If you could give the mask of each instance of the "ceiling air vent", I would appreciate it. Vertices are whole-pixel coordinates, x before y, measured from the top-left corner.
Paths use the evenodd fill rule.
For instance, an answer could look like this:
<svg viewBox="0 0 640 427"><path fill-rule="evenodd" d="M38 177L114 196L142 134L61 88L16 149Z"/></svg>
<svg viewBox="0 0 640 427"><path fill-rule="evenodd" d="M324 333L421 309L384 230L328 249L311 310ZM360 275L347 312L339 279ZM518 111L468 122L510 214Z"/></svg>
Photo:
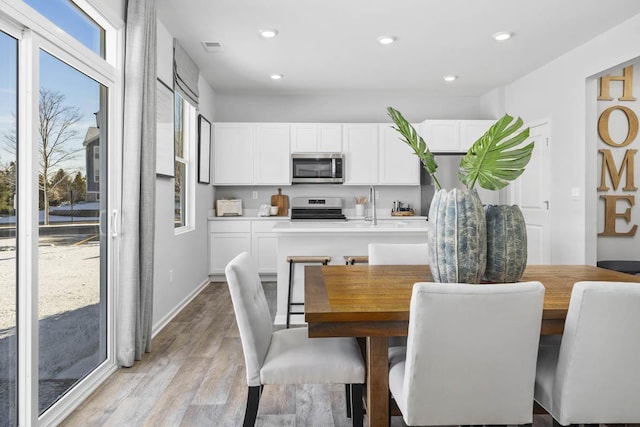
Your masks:
<svg viewBox="0 0 640 427"><path fill-rule="evenodd" d="M224 50L222 43L218 41L203 41L201 42L204 48L207 52L220 52Z"/></svg>

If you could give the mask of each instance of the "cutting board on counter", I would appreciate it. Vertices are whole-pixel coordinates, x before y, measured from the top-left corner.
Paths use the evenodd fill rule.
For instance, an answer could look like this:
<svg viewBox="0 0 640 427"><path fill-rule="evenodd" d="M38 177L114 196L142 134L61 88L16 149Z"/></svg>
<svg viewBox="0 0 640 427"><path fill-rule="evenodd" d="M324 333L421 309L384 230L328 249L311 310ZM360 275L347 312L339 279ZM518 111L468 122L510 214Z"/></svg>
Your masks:
<svg viewBox="0 0 640 427"><path fill-rule="evenodd" d="M288 216L289 200L289 196L282 194L282 189L278 187L278 194L271 196L271 206L278 206L278 211L277 216Z"/></svg>

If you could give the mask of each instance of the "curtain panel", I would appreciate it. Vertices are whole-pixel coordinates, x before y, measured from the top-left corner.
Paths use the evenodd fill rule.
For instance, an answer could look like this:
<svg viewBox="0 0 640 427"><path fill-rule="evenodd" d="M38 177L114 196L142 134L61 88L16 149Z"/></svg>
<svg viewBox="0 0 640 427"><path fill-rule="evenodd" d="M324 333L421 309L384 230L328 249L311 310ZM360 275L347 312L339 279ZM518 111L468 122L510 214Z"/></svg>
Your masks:
<svg viewBox="0 0 640 427"><path fill-rule="evenodd" d="M141 360L143 353L151 350L155 218L156 96L156 0L127 0L126 42L124 89L124 118L122 168L121 234L118 269L118 285L116 295L116 353L118 365L127 367L132 366L135 360Z"/></svg>

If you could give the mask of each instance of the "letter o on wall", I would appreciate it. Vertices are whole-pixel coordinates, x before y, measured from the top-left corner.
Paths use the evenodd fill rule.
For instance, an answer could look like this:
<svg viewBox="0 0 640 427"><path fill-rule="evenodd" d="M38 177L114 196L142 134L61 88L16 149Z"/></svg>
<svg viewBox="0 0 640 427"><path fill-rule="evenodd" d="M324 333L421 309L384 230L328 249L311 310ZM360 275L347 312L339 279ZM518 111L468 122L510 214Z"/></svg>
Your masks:
<svg viewBox="0 0 640 427"><path fill-rule="evenodd" d="M634 112L634 111L627 107L618 105L607 108L600 116L598 120L598 132L601 139L608 145L614 147L623 147L628 145L635 140L638 133L638 118ZM609 132L609 117L614 110L621 110L628 120L628 131L626 139L621 143L617 143L611 139Z"/></svg>

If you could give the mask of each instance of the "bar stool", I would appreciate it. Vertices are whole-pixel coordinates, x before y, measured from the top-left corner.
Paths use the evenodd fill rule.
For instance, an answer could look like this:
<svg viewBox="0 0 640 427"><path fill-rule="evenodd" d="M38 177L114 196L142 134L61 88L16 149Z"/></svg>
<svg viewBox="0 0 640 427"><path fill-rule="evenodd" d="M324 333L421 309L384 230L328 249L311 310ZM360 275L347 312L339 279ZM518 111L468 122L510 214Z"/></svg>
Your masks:
<svg viewBox="0 0 640 427"><path fill-rule="evenodd" d="M345 264L346 265L353 265L357 263L368 263L368 256L362 256L358 255L352 256L354 255L347 255L349 256L344 256Z"/></svg>
<svg viewBox="0 0 640 427"><path fill-rule="evenodd" d="M290 324L290 316L293 314L304 314L303 310L295 312L291 311L291 305L304 305L304 302L291 302L292 295L294 266L297 263L319 263L326 266L331 260L331 256L288 256L287 261L289 264L289 280L287 300L287 307L286 328L289 328Z"/></svg>

